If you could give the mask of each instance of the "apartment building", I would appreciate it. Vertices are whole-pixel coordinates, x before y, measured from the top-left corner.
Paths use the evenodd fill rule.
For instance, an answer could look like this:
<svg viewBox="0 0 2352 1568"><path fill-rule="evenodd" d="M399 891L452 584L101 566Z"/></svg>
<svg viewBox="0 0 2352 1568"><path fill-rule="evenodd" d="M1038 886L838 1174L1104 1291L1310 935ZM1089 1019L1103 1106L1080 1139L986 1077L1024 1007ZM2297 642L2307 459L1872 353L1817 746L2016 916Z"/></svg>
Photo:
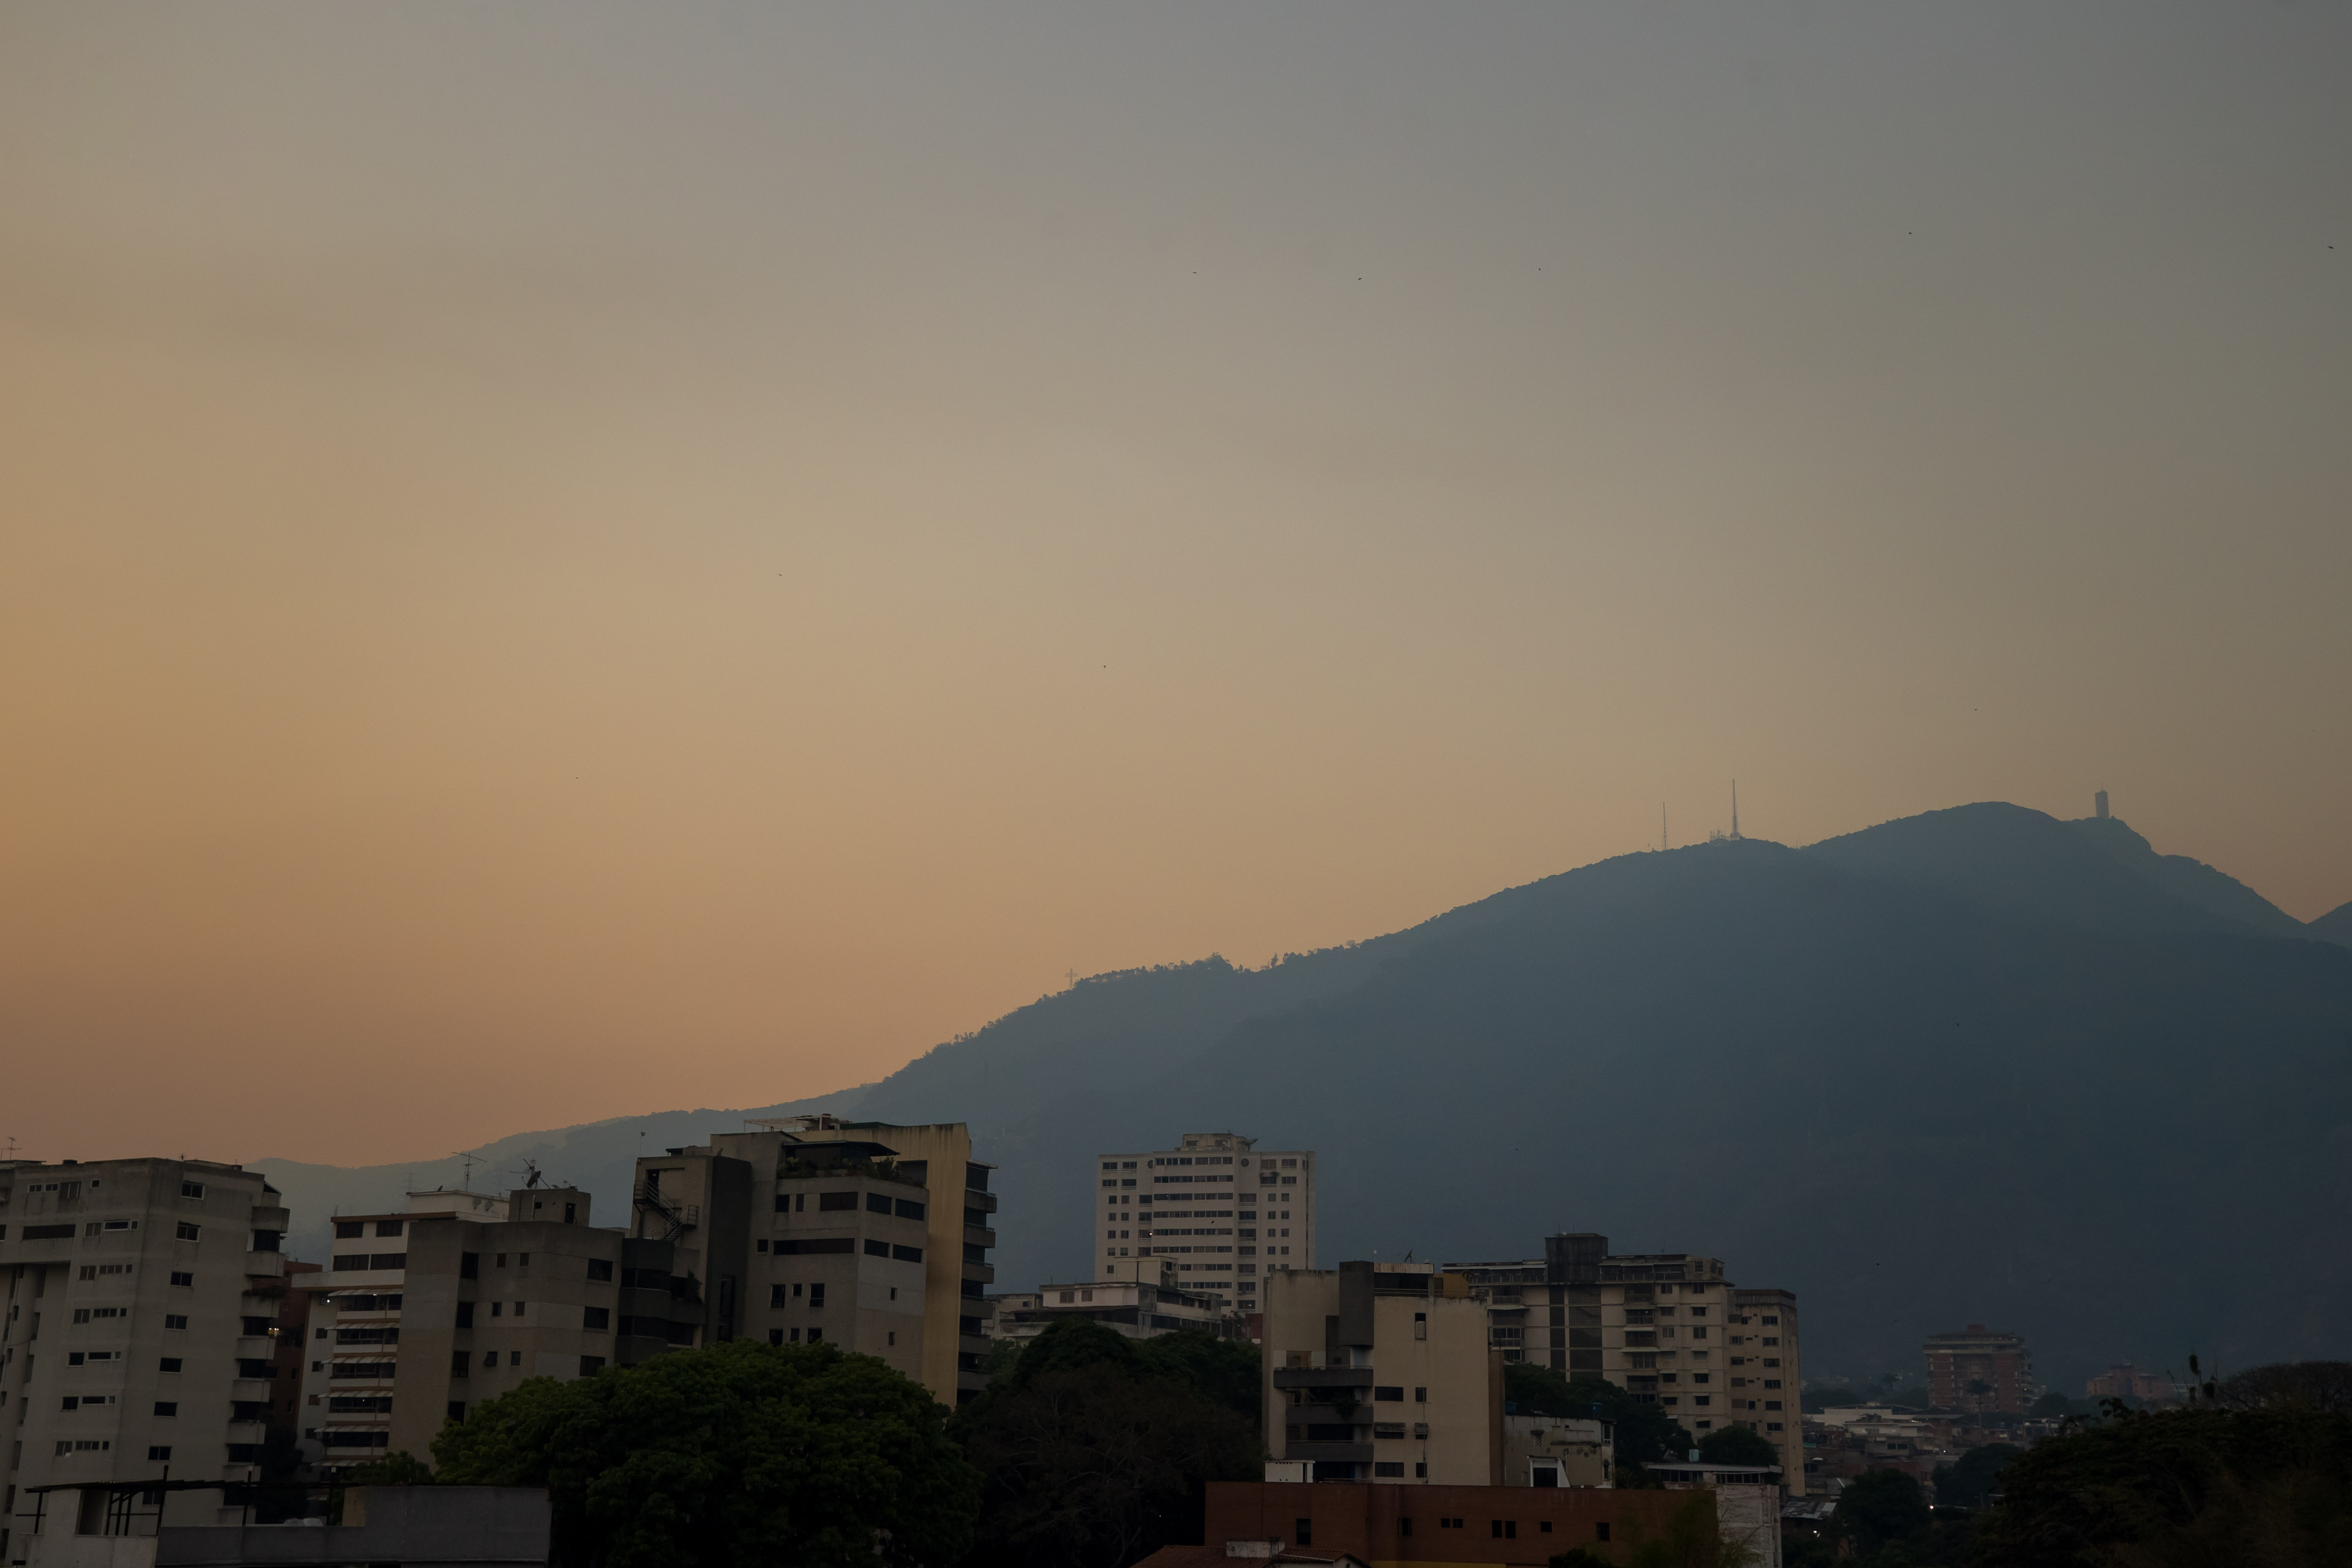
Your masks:
<svg viewBox="0 0 2352 1568"><path fill-rule="evenodd" d="M1332 1270L1282 1270L1265 1279L1263 1337L1269 1479L1466 1486L1497 1486L1503 1479L1502 1356L1489 1348L1485 1306L1460 1281L1442 1279L1427 1265L1376 1265L1359 1260Z"/></svg>
<svg viewBox="0 0 2352 1568"><path fill-rule="evenodd" d="M1315 1153L1311 1151L1259 1151L1251 1138L1219 1132L1184 1134L1175 1150L1099 1155L1091 1202L1099 1238L1092 1246L1104 1268L1122 1258L1150 1257L1175 1259L1183 1289L1213 1297L1244 1314L1261 1310L1261 1281L1276 1271L1315 1268Z"/></svg>
<svg viewBox="0 0 2352 1568"><path fill-rule="evenodd" d="M1969 1324L1963 1330L1929 1336L1924 1344L1933 1405L1940 1409L2021 1415L2042 1390L2033 1376L2030 1352L2022 1337L2013 1331L1992 1330L1982 1324Z"/></svg>
<svg viewBox="0 0 2352 1568"><path fill-rule="evenodd" d="M1722 1260L1691 1254L1611 1254L1604 1236L1567 1232L1546 1238L1544 1258L1528 1260L1443 1265L1443 1272L1460 1275L1487 1308L1489 1341L1507 1360L1531 1360L1571 1377L1600 1377L1664 1407L1696 1436L1725 1425L1751 1426L1782 1451L1782 1468L1793 1489L1803 1473L1796 1304L1793 1294L1777 1289L1739 1290L1727 1279Z"/></svg>
<svg viewBox="0 0 2352 1568"><path fill-rule="evenodd" d="M632 1234L667 1240L678 1249L679 1268L705 1282L710 1339L746 1334L780 1344L829 1342L888 1361L950 1405L973 1398L985 1384L988 1252L995 1244L990 1165L975 1160L965 1124L897 1125L814 1116L753 1121L744 1130L637 1162Z"/></svg>
<svg viewBox="0 0 2352 1568"><path fill-rule="evenodd" d="M5 1511L0 1511L0 1563L26 1560L28 1534L150 1535L160 1523L207 1525L236 1519L217 1491L40 1493L34 1489L165 1479L181 1482L248 1479L272 1413L286 1211L261 1174L230 1164L192 1160L131 1159L86 1163L10 1162L0 1166L0 1425L8 1434Z"/></svg>
<svg viewBox="0 0 2352 1568"><path fill-rule="evenodd" d="M1236 1340L1248 1337L1243 1319L1213 1295L1188 1291L1180 1285L1176 1262L1167 1258L1118 1259L1102 1279L1076 1284L1049 1284L1035 1291L994 1297L995 1311L991 1326L991 1338L1024 1343L1061 1319L1084 1318L1102 1324L1129 1338L1145 1339L1185 1330L1197 1330Z"/></svg>
<svg viewBox="0 0 2352 1568"><path fill-rule="evenodd" d="M591 1225L591 1197L576 1188L533 1186L499 1196L456 1190L410 1194L402 1212L337 1216L329 1266L295 1282L311 1297L300 1416L305 1458L332 1467L361 1463L395 1450L428 1459L432 1439L446 1423L535 1377L576 1378L700 1342L706 1309L690 1281L675 1274L670 1247Z"/></svg>

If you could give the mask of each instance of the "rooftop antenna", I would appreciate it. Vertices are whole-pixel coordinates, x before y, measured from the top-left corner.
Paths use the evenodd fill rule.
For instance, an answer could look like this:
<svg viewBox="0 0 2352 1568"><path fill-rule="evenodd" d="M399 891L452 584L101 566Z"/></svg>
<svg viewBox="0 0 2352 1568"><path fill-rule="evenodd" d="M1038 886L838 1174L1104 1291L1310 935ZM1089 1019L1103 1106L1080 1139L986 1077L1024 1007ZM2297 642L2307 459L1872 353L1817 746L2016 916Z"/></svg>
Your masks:
<svg viewBox="0 0 2352 1568"><path fill-rule="evenodd" d="M470 1192L472 1167L475 1162L475 1157L469 1153L459 1154L464 1173L463 1183L464 1190Z"/></svg>
<svg viewBox="0 0 2352 1568"><path fill-rule="evenodd" d="M1662 853L1670 847L1670 840L1667 829L1667 816L1666 802L1661 801L1661 819L1662 825L1661 847Z"/></svg>
<svg viewBox="0 0 2352 1568"><path fill-rule="evenodd" d="M1741 837L1738 822L1737 797L1737 782L1735 778L1731 781L1732 799L1732 816L1731 837L1736 840Z"/></svg>

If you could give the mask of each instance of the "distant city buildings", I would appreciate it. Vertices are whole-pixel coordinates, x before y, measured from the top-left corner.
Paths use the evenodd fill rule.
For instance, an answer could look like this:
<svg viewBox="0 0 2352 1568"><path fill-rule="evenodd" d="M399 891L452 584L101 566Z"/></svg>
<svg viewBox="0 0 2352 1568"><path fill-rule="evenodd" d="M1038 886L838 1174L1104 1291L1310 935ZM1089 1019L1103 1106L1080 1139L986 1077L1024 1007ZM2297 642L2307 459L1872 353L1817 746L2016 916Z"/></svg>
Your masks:
<svg viewBox="0 0 2352 1568"><path fill-rule="evenodd" d="M1176 1149L1097 1156L1096 1187L1089 1196L1097 1235L1091 1247L1105 1273L1120 1259L1150 1257L1175 1259L1182 1289L1207 1295L1244 1314L1261 1311L1263 1279L1285 1269L1314 1268L1316 1226L1315 1156L1312 1151L1258 1151L1254 1139L1220 1132L1184 1134Z"/></svg>
<svg viewBox="0 0 2352 1568"><path fill-rule="evenodd" d="M1802 1386L1797 1306L1794 1293L1773 1289L1737 1289L1727 1279L1722 1260L1692 1254L1611 1255L1605 1236L1570 1232L1547 1237L1543 1258L1520 1261L1442 1264L1442 1272L1461 1276L1486 1309L1489 1342L1507 1361L1529 1360L1574 1377L1598 1377L1665 1408L1696 1436L1730 1424L1755 1428L1778 1448L1791 1490L1801 1490L1804 1459L1798 1391Z"/></svg>
<svg viewBox="0 0 2352 1568"><path fill-rule="evenodd" d="M2030 1353L2021 1337L2011 1331L1992 1330L1981 1324L1969 1324L1964 1330L1928 1336L1925 1343L1932 1405L1937 1408L1971 1413L1995 1412L2021 1415L2041 1391L2032 1375Z"/></svg>
<svg viewBox="0 0 2352 1568"><path fill-rule="evenodd" d="M0 1422L8 1433L5 1516L0 1516L0 1561L22 1562L36 1515L47 1533L125 1534L135 1513L143 1526L235 1522L239 1513L215 1490L39 1491L161 1478L196 1483L248 1479L285 1397L278 1379L285 1261L278 1247L289 1216L260 1173L201 1160L126 1159L122 1161L0 1163Z"/></svg>
<svg viewBox="0 0 2352 1568"><path fill-rule="evenodd" d="M2146 1372L2130 1363L2115 1363L2105 1373L2086 1381L2086 1397L2095 1400L2109 1398L2130 1399L2150 1404L2167 1402L2176 1397L2177 1390L2169 1375Z"/></svg>

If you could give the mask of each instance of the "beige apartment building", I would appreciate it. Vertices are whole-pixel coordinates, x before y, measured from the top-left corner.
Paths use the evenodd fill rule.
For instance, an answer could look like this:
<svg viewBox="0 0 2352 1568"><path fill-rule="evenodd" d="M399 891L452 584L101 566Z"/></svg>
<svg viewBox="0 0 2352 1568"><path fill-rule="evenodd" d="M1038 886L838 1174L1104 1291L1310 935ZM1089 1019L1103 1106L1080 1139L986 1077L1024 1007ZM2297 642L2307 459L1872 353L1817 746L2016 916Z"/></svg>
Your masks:
<svg viewBox="0 0 2352 1568"><path fill-rule="evenodd" d="M301 1409L305 1458L335 1468L404 1451L429 1462L431 1441L446 1423L535 1377L578 1378L702 1341L707 1308L689 1280L673 1272L670 1247L592 1226L590 1194L566 1187L525 1187L503 1196L460 1191L415 1192L402 1212L336 1216L329 1267L298 1280L313 1297Z"/></svg>
<svg viewBox="0 0 2352 1568"><path fill-rule="evenodd" d="M1348 1262L1334 1270L1286 1270L1267 1279L1262 1342L1270 1479L1481 1486L1503 1483L1502 1356L1489 1349L1485 1306L1458 1280L1447 1280L1425 1266Z"/></svg>
<svg viewBox="0 0 2352 1568"><path fill-rule="evenodd" d="M179 1483L251 1479L278 1390L274 1374L284 1262L278 1247L289 1216L260 1173L201 1160L132 1159L86 1163L0 1163L0 1427L7 1436L5 1510L0 1510L0 1563L26 1561L32 1535L152 1535L160 1523L212 1525L238 1518L217 1490L43 1490L152 1480Z"/></svg>
<svg viewBox="0 0 2352 1568"><path fill-rule="evenodd" d="M747 1334L780 1344L829 1342L891 1362L950 1406L971 1399L985 1385L988 1251L995 1245L991 1166L975 1160L965 1124L895 1125L812 1116L751 1122L746 1130L638 1161L631 1234L676 1246L680 1271L703 1282L709 1306L709 1338Z"/></svg>
<svg viewBox="0 0 2352 1568"><path fill-rule="evenodd" d="M1315 1268L1316 1156L1312 1151L1259 1151L1254 1139L1229 1132L1183 1134L1176 1149L1097 1156L1097 1189L1090 1197L1098 1237L1091 1244L1102 1272L1124 1258L1156 1258L1175 1259L1181 1289L1215 1299L1244 1315L1261 1310L1261 1284L1270 1274Z"/></svg>
<svg viewBox="0 0 2352 1568"><path fill-rule="evenodd" d="M1507 1360L1530 1360L1574 1377L1601 1377L1664 1408L1696 1436L1728 1424L1752 1426L1780 1449L1785 1483L1796 1493L1804 1486L1796 1302L1792 1293L1776 1289L1738 1289L1727 1279L1722 1260L1692 1254L1611 1255L1605 1237L1587 1232L1547 1237L1543 1258L1507 1262L1445 1264L1444 1271L1461 1275L1487 1309L1489 1342Z"/></svg>

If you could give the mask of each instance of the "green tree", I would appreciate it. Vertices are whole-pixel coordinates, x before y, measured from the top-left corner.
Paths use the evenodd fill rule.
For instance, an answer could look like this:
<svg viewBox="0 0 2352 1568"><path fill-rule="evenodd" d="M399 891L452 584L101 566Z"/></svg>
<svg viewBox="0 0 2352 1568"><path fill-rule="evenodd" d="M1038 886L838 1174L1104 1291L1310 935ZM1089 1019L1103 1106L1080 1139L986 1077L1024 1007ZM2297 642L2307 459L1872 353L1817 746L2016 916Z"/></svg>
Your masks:
<svg viewBox="0 0 2352 1568"><path fill-rule="evenodd" d="M1937 1507L1974 1510L1985 1506L2002 1468L2024 1450L2011 1444L1988 1444L1967 1450L1956 1463L1937 1468L1935 1480Z"/></svg>
<svg viewBox="0 0 2352 1568"><path fill-rule="evenodd" d="M1760 1467L1779 1467L1782 1461L1780 1452L1771 1442L1750 1426L1732 1426L1717 1429L1700 1438L1696 1445L1702 1459L1708 1463Z"/></svg>
<svg viewBox="0 0 2352 1568"><path fill-rule="evenodd" d="M924 1389L875 1357L846 1354L829 1344L780 1348L739 1341L664 1354L640 1365L568 1383L534 1378L445 1427L433 1445L440 1480L456 1484L542 1486L551 1490L555 1523L552 1562L569 1568L720 1568L751 1562L800 1568L931 1568L958 1560L969 1547L978 1515L979 1478L943 1431L947 1413Z"/></svg>
<svg viewBox="0 0 2352 1568"><path fill-rule="evenodd" d="M1612 1560L1587 1547L1578 1546L1555 1554L1549 1560L1548 1568L1618 1568Z"/></svg>
<svg viewBox="0 0 2352 1568"><path fill-rule="evenodd" d="M2219 1383L2213 1393L2214 1402L2224 1409L2239 1410L2299 1405L2320 1412L2352 1412L2352 1363L2341 1362L2305 1362L2254 1367Z"/></svg>
<svg viewBox="0 0 2352 1568"><path fill-rule="evenodd" d="M1255 1433L1263 1426L1263 1353L1260 1347L1245 1340L1225 1340L1205 1331L1185 1330L1134 1342L1138 1367L1146 1374L1186 1381L1223 1406L1244 1417Z"/></svg>
<svg viewBox="0 0 2352 1568"><path fill-rule="evenodd" d="M342 1481L349 1486L432 1485L437 1479L432 1468L405 1450L389 1452L384 1458L354 1467L344 1472Z"/></svg>
<svg viewBox="0 0 2352 1568"><path fill-rule="evenodd" d="M1089 1320L1069 1319L1052 1324L1026 1347L1013 1370L957 1414L950 1427L982 1476L983 1515L971 1562L976 1567L1055 1563L1109 1564L1123 1568L1164 1545L1201 1539L1207 1482L1262 1478L1265 1449L1255 1423L1240 1411L1234 1352L1205 1337L1173 1346L1131 1340Z"/></svg>
<svg viewBox="0 0 2352 1568"><path fill-rule="evenodd" d="M1986 1516L1984 1558L2008 1568L2087 1568L2093 1564L2146 1564L2152 1568L2339 1564L2352 1560L2352 1415L2292 1405L2240 1411L2203 1408L2124 1414L2037 1445L2011 1461L2001 1473L2002 1501Z"/></svg>
<svg viewBox="0 0 2352 1568"><path fill-rule="evenodd" d="M1916 1479L1899 1470L1867 1470L1851 1480L1838 1497L1833 1529L1864 1562L1915 1562L1916 1550L1927 1539L1932 1515L1924 1489ZM1885 1553L1900 1547L1901 1556L1890 1558Z"/></svg>
<svg viewBox="0 0 2352 1568"><path fill-rule="evenodd" d="M1505 1365L1505 1399L1519 1412L1565 1417L1595 1415L1614 1425L1613 1456L1618 1468L1617 1484L1623 1487L1645 1484L1637 1467L1650 1462L1684 1458L1694 1444L1689 1433L1655 1404L1638 1400L1629 1391L1598 1378L1568 1379L1555 1370L1528 1363L1512 1363Z"/></svg>

